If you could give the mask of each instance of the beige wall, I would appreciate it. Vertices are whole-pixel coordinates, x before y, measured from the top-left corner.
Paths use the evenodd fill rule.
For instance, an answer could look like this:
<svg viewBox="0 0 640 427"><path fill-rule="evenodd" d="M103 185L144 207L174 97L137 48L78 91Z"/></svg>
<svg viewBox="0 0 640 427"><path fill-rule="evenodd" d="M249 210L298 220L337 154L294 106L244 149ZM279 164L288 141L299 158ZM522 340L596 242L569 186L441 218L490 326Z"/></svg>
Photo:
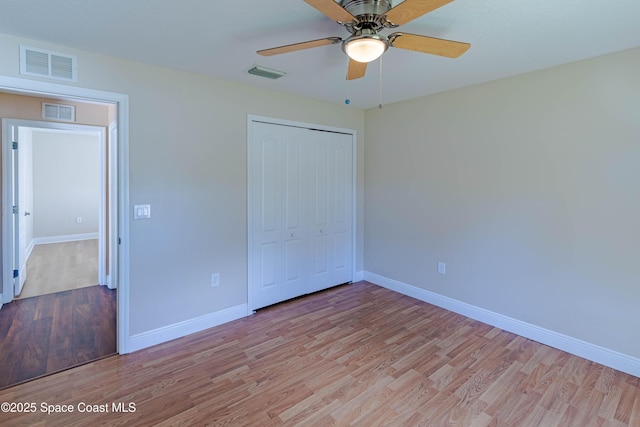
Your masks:
<svg viewBox="0 0 640 427"><path fill-rule="evenodd" d="M100 126L109 126L110 111L115 110L115 107L110 107L99 104L78 102L66 100L58 100L47 98L20 95L0 92L0 117L39 121L52 121L42 119L42 103L47 102L76 106L76 120L71 123L78 124Z"/></svg>
<svg viewBox="0 0 640 427"><path fill-rule="evenodd" d="M0 35L0 75L18 77L18 47L21 42L35 47L48 48L78 56L79 86L128 94L130 110L129 156L130 204L148 203L152 205L152 220L131 221L129 241L130 245L130 333L134 335L247 303L247 226L246 137L247 113L352 129L358 132L357 206L360 220L357 232L357 268L362 269L363 224L362 215L363 197L364 111L226 82L208 77L131 62L4 35ZM220 287L210 287L210 274L220 272Z"/></svg>
<svg viewBox="0 0 640 427"><path fill-rule="evenodd" d="M396 104L366 111L365 270L639 358L638 326L640 320L640 103L640 48L598 58ZM437 274L437 261L447 262L447 275Z"/></svg>

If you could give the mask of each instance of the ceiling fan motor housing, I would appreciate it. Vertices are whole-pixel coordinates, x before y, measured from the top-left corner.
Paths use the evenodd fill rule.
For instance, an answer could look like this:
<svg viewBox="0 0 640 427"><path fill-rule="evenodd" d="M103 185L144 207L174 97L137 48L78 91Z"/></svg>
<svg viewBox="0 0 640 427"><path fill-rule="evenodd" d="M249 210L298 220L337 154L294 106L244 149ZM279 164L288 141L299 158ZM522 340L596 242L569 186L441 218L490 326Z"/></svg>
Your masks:
<svg viewBox="0 0 640 427"><path fill-rule="evenodd" d="M340 5L355 17L357 22L349 24L345 23L349 27L353 27L352 31L364 28L369 28L375 31L379 30L384 27L387 22L385 16L392 6L390 0L341 0Z"/></svg>

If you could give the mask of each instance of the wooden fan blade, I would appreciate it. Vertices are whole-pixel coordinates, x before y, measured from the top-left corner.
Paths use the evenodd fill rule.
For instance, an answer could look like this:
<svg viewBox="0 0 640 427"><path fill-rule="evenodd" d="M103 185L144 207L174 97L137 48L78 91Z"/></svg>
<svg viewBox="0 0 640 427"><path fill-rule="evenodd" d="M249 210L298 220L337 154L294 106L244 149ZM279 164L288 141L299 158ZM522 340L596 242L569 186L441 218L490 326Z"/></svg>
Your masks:
<svg viewBox="0 0 640 427"><path fill-rule="evenodd" d="M327 38L321 39L298 43L257 51L257 53L263 56L271 56L290 52L312 48L327 45L339 43L343 40L338 37L329 37Z"/></svg>
<svg viewBox="0 0 640 427"><path fill-rule="evenodd" d="M389 10L386 15L388 21L396 25L402 25L453 1L454 0L406 0Z"/></svg>
<svg viewBox="0 0 640 427"><path fill-rule="evenodd" d="M352 80L364 77L367 67L367 63L363 63L355 61L350 58L346 80Z"/></svg>
<svg viewBox="0 0 640 427"><path fill-rule="evenodd" d="M466 43L441 39L419 35L403 33L394 33L389 36L390 46L403 49L442 56L452 58L458 57L469 49L470 44Z"/></svg>
<svg viewBox="0 0 640 427"><path fill-rule="evenodd" d="M337 22L345 23L349 23L355 20L355 17L349 12L341 6L334 0L305 0L305 2L318 10L331 19Z"/></svg>

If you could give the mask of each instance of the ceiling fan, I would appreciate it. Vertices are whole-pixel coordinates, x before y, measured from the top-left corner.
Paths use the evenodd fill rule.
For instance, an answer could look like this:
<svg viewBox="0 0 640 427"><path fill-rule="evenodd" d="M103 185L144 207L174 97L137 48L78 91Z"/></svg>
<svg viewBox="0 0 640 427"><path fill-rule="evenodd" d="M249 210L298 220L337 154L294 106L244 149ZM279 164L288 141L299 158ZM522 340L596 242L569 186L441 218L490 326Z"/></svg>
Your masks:
<svg viewBox="0 0 640 427"><path fill-rule="evenodd" d="M337 37L330 37L261 50L256 53L265 56L270 56L327 45L342 43L342 49L350 59L346 80L358 79L365 75L367 64L381 56L388 48L392 47L453 58L460 56L469 48L471 44L396 31L386 37L378 32L385 28L395 28L449 3L454 0L405 0L392 8L390 0L340 0L340 4L334 0L304 0L304 1L347 29L352 35L344 39Z"/></svg>

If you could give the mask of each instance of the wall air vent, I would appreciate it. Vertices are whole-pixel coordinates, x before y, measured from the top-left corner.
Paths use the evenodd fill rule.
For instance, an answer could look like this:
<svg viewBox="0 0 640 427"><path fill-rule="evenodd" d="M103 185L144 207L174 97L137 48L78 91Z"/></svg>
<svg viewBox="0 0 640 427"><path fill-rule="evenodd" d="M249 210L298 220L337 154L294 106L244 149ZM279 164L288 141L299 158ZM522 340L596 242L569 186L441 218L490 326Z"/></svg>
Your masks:
<svg viewBox="0 0 640 427"><path fill-rule="evenodd" d="M77 60L75 56L61 54L39 49L32 48L20 45L20 74L30 76L45 77L62 80L73 81L77 81Z"/></svg>
<svg viewBox="0 0 640 427"><path fill-rule="evenodd" d="M248 70L248 73L254 75L271 79L277 79L282 77L287 74L284 72L256 65Z"/></svg>
<svg viewBox="0 0 640 427"><path fill-rule="evenodd" d="M42 118L45 119L63 121L75 121L75 106L69 105L46 103L42 102Z"/></svg>

